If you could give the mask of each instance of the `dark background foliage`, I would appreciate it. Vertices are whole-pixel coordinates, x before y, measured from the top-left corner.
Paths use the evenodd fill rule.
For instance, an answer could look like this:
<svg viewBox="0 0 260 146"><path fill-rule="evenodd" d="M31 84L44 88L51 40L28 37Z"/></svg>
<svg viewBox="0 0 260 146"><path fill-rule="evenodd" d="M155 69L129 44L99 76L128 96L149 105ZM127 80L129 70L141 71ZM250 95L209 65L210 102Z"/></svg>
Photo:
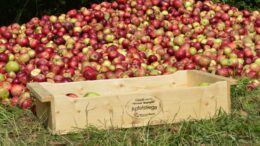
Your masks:
<svg viewBox="0 0 260 146"><path fill-rule="evenodd" d="M0 0L0 26L3 25L8 25L15 22L22 23L26 22L31 19L31 18L36 16L39 17L43 15L56 15L67 12L69 10L75 8L77 9L83 6L87 7L92 3L99 3L103 1L101 0ZM228 3L237 7L240 9L259 9L260 4L260 0L214 0L212 1L219 2L223 2Z"/></svg>
<svg viewBox="0 0 260 146"><path fill-rule="evenodd" d="M40 17L44 15L57 15L62 13L66 13L68 10L73 9L77 9L83 6L87 7L92 3L99 3L103 1L101 0L0 0L0 25L8 25L15 22L22 23L26 22L35 16Z"/></svg>
<svg viewBox="0 0 260 146"><path fill-rule="evenodd" d="M235 6L241 10L243 9L254 10L259 10L260 8L260 0L213 0L214 2L218 2L227 3L233 6Z"/></svg>

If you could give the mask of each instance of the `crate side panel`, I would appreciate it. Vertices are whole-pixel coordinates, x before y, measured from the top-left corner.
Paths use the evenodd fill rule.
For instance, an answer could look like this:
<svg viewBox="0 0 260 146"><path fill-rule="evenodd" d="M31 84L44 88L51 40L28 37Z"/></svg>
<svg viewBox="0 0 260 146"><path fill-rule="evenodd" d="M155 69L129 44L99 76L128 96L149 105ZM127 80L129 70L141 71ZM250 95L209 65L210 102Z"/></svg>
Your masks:
<svg viewBox="0 0 260 146"><path fill-rule="evenodd" d="M176 87L181 87L186 86L187 82L187 75L186 71L179 71L174 74L170 75L151 77L136 78L120 79L111 80L93 81L88 81L71 83L55 84L49 84L45 85L43 84L44 88L45 88L54 95L65 95L68 93L75 93L79 95L79 96L83 96L88 92L96 92L103 96L111 96L115 94L116 93L119 95L128 93L139 92L147 91L157 89L170 89Z"/></svg>
<svg viewBox="0 0 260 146"><path fill-rule="evenodd" d="M201 83L203 82L214 83L220 81L226 81L231 85L236 83L236 80L229 78L216 75L200 71L194 70L192 70L188 72L187 71L188 86L197 86Z"/></svg>
<svg viewBox="0 0 260 146"><path fill-rule="evenodd" d="M46 89L46 85L47 86L51 85L48 83L40 84L42 83L29 83L28 82L27 87L34 96L35 97L41 101L42 102L50 102L52 97L51 92L50 94L50 90Z"/></svg>
<svg viewBox="0 0 260 146"><path fill-rule="evenodd" d="M38 100L40 99L36 99L35 101L36 109L36 115L42 122L47 123L50 115L50 102L42 102Z"/></svg>
<svg viewBox="0 0 260 146"><path fill-rule="evenodd" d="M179 88L177 89L146 92L137 94L133 94L116 96L100 97L89 99L75 99L59 98L55 104L55 112L59 114L55 114L56 128L55 130L61 133L65 133L72 131L76 128L84 128L88 126L93 125L99 128L111 128L109 127L123 128L148 125L148 123L152 124L172 123L189 119L203 119L213 117L218 109L221 108L228 112L230 108L226 102L228 97L224 92L218 92L226 89L222 82L208 87Z"/></svg>

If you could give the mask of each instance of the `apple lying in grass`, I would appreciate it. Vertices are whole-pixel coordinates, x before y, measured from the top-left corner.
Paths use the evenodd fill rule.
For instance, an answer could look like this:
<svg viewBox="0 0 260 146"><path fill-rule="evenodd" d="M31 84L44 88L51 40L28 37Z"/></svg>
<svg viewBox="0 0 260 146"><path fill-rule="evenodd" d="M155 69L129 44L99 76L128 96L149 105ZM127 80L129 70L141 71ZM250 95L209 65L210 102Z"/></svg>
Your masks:
<svg viewBox="0 0 260 146"><path fill-rule="evenodd" d="M29 109L31 107L32 103L32 100L33 99L29 98L25 100L18 105L23 109Z"/></svg>
<svg viewBox="0 0 260 146"><path fill-rule="evenodd" d="M256 80L251 80L253 81L250 81L248 85L247 84L247 88L250 90L253 90L260 86L260 81Z"/></svg>
<svg viewBox="0 0 260 146"><path fill-rule="evenodd" d="M10 94L8 90L2 87L0 87L0 99L5 99L9 98Z"/></svg>
<svg viewBox="0 0 260 146"><path fill-rule="evenodd" d="M11 104L12 106L16 106L18 104L19 98L18 96L13 96L11 99Z"/></svg>

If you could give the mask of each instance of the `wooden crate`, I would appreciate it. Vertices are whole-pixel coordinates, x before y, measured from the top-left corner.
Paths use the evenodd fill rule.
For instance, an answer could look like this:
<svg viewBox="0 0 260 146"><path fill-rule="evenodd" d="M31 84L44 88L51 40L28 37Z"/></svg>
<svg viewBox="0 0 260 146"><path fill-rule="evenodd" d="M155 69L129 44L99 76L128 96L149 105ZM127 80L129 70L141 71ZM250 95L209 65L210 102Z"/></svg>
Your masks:
<svg viewBox="0 0 260 146"><path fill-rule="evenodd" d="M215 116L217 112L221 109L229 114L231 109L230 92L230 85L235 84L235 80L199 71L192 70L190 71L179 71L170 75L118 79L86 81L67 83L30 83L27 85L32 94L36 97L36 106L37 116L43 120L48 124L48 128L54 133L59 134L63 134L90 126L94 126L98 128L125 128L168 123L174 123L184 120L207 119ZM97 92L101 96L93 97L82 97L86 92ZM76 93L80 98L72 98L65 95L68 93ZM198 86L203 82L209 82L210 86Z"/></svg>

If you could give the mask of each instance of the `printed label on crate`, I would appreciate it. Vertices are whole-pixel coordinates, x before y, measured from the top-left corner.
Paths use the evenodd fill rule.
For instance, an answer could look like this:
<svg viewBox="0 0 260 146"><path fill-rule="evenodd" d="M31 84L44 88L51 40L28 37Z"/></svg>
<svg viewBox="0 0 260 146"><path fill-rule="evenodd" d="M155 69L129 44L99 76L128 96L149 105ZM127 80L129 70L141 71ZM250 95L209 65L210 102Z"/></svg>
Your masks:
<svg viewBox="0 0 260 146"><path fill-rule="evenodd" d="M136 118L149 118L153 117L158 114L160 113L161 109L161 103L159 99L155 97L147 95L145 95L137 98L136 97L131 99L127 104L126 106L126 110L129 115Z"/></svg>

